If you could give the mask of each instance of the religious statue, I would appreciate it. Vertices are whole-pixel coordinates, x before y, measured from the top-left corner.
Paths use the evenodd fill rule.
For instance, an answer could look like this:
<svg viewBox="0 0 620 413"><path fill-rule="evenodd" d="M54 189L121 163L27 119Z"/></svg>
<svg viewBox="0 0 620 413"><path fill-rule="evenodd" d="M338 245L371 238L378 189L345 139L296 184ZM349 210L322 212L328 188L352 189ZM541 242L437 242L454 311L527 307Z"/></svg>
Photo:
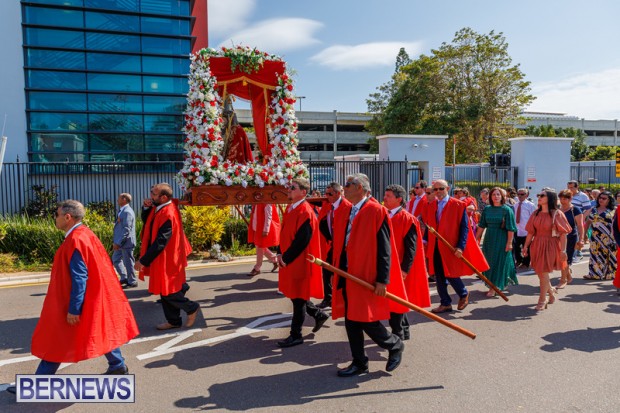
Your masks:
<svg viewBox="0 0 620 413"><path fill-rule="evenodd" d="M238 122L237 118L232 105L233 96L229 94L226 98L222 117L224 121L223 134L224 143L223 156L227 160L240 163L247 163L253 161L252 149L249 142L247 135L243 128Z"/></svg>

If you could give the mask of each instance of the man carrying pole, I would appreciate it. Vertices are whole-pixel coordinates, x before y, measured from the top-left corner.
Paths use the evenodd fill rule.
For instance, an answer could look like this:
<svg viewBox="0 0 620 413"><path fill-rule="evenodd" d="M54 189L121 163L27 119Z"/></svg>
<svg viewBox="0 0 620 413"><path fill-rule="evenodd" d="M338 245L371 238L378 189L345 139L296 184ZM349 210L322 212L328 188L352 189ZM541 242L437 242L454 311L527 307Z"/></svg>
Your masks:
<svg viewBox="0 0 620 413"><path fill-rule="evenodd" d="M364 332L377 344L389 352L386 368L388 372L395 370L401 363L404 344L400 338L386 329L380 321L390 319L390 311L403 313L409 310L403 306L390 308L389 301L385 298L388 284L393 282L392 291L406 299L401 273L398 263L391 225L387 210L377 202L369 199L366 195L370 190L370 184L367 176L362 173L347 177L344 191L346 199L351 202L351 206L340 205L351 213L341 215L341 219L336 218L334 224L333 252L335 267L346 271L368 283L374 285L374 291L370 291L359 285L337 275L334 276L334 292L332 306L332 317L336 319L344 316L347 334L353 359L349 366L338 371L339 377L350 377L368 372L368 360L364 348Z"/></svg>
<svg viewBox="0 0 620 413"><path fill-rule="evenodd" d="M466 308L469 302L469 294L460 276L471 275L473 271L459 259L464 255L479 271L485 271L489 268L488 264L476 242L468 222L465 203L448 195L450 188L446 180L436 180L432 186L436 199L428 205L423 218L424 222L433 228L455 248L453 253L448 247L439 241L431 230L428 234L428 254L429 272L435 275L438 294L440 298L440 305L431 310L436 313L452 312L452 300L448 291L448 283L452 286L459 297L457 309L462 310Z"/></svg>

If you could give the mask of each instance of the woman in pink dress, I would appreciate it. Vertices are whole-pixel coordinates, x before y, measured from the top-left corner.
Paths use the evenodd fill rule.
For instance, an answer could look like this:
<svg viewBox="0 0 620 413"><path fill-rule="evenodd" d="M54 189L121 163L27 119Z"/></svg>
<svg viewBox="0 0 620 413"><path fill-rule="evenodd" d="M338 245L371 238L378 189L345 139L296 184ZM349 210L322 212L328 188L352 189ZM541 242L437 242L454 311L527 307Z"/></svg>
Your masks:
<svg viewBox="0 0 620 413"><path fill-rule="evenodd" d="M546 309L548 303L554 303L556 290L550 284L550 273L555 270L561 270L567 266L567 257L566 252L567 234L571 232L571 228L563 212L558 209L558 196L553 190L545 190L538 194L538 209L529 219L526 226L527 235L522 252L523 256L531 255L531 266L539 277L540 285L540 295L536 310L540 311Z"/></svg>

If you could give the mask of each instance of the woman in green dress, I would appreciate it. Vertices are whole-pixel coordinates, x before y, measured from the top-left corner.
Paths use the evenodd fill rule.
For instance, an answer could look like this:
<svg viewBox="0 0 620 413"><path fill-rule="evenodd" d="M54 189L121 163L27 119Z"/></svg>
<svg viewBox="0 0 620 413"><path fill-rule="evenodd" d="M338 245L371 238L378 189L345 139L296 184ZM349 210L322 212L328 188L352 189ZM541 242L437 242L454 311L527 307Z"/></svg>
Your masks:
<svg viewBox="0 0 620 413"><path fill-rule="evenodd" d="M513 239L517 229L513 209L506 204L506 192L497 186L490 191L490 204L482 212L476 235L476 238L479 244L486 229L482 250L490 266L489 270L485 272L485 276L500 290L504 290L508 284L518 284L512 250ZM490 288L486 297L494 297L495 291Z"/></svg>

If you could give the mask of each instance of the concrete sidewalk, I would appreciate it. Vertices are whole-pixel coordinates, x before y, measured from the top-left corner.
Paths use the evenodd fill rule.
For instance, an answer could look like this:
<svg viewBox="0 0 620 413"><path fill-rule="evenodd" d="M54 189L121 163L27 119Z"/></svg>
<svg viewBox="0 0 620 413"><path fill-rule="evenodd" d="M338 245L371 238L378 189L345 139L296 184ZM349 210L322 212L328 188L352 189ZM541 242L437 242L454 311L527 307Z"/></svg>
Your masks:
<svg viewBox="0 0 620 413"><path fill-rule="evenodd" d="M0 288L5 287L29 285L45 283L48 283L50 279L50 272L25 273L23 272L17 273L0 273ZM233 258L232 261L227 262L209 261L190 261L187 268L190 269L196 269L214 267L219 267L243 264L253 264L256 260L256 256L237 257Z"/></svg>

